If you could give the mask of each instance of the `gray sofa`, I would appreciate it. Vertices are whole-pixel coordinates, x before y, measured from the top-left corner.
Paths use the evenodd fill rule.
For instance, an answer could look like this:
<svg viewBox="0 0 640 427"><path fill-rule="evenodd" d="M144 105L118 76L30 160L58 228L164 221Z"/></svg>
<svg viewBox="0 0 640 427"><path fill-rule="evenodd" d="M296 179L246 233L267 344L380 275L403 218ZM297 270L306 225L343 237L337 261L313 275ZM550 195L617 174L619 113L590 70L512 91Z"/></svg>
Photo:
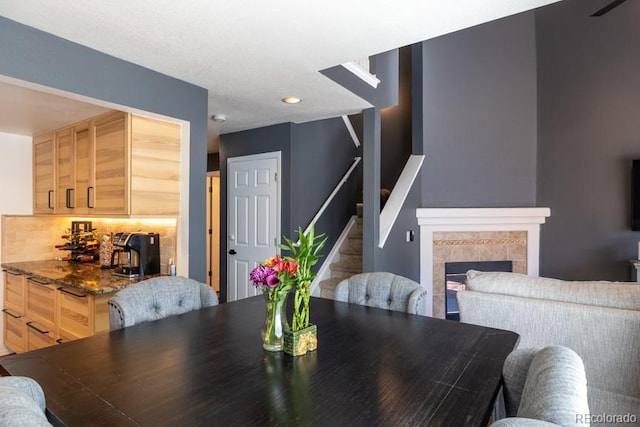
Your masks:
<svg viewBox="0 0 640 427"><path fill-rule="evenodd" d="M461 321L486 326L514 331L520 334L519 348L555 346L564 346L573 350L582 358L586 371L590 414L611 415L634 415L640 420L640 285L626 282L574 282L509 273L487 273L468 271L466 290L457 293ZM604 417L602 425L621 425L606 422L608 418Z"/></svg>

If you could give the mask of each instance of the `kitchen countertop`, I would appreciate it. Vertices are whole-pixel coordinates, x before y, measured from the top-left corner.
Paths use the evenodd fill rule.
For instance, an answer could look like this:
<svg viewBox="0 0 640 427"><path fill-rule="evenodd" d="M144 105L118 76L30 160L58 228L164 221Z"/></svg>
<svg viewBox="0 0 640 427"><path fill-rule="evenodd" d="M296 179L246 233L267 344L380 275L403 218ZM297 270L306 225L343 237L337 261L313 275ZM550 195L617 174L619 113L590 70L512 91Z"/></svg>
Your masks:
<svg viewBox="0 0 640 427"><path fill-rule="evenodd" d="M93 294L103 294L115 292L133 283L140 281L138 277L130 279L131 278L113 276L113 269L102 269L97 262L83 263L52 260L46 260L44 261L32 261L9 263L1 263L2 268L13 272L30 276L34 278L46 281L63 286L74 288Z"/></svg>

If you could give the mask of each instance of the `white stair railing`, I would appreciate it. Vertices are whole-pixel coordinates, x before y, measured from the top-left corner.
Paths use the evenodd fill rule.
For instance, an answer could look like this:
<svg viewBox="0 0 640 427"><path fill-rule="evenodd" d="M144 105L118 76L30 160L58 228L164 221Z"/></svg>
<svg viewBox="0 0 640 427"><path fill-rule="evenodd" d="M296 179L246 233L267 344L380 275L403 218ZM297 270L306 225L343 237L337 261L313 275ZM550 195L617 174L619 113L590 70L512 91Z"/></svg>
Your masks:
<svg viewBox="0 0 640 427"><path fill-rule="evenodd" d="M361 157L355 157L353 163L347 171L323 204L311 221L305 230L305 234L309 231L313 224L315 224L322 215L331 202L339 191L349 178L351 174L361 160Z"/></svg>
<svg viewBox="0 0 640 427"><path fill-rule="evenodd" d="M348 131L353 141L355 146L358 147L361 145L359 139L351 122L349 117L346 115L342 115L344 116L341 116Z"/></svg>
<svg viewBox="0 0 640 427"><path fill-rule="evenodd" d="M380 215L379 238L379 248L383 248L403 205L423 163L425 155L411 155L408 160L389 197Z"/></svg>

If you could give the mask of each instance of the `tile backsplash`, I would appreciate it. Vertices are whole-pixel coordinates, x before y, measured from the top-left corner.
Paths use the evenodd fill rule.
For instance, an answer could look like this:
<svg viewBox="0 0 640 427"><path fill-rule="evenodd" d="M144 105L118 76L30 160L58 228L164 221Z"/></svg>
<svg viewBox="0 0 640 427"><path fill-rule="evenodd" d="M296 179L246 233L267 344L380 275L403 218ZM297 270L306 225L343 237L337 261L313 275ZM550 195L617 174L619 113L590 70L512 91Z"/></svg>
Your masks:
<svg viewBox="0 0 640 427"><path fill-rule="evenodd" d="M161 272L166 272L171 258L178 264L177 255L177 222L176 218L150 219L105 218L89 218L50 216L12 215L2 215L2 262L14 262L44 260L52 259L68 254L55 248L55 245L66 243L62 236L71 226L71 221L91 221L93 227L99 235L121 232L154 232L160 235Z"/></svg>

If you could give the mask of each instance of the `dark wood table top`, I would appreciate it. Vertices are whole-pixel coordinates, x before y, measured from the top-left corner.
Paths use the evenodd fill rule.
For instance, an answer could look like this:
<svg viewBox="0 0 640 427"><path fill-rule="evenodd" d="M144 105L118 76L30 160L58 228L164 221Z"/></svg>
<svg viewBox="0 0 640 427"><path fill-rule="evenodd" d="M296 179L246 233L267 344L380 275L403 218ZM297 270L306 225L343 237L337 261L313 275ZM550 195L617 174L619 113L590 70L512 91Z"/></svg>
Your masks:
<svg viewBox="0 0 640 427"><path fill-rule="evenodd" d="M518 335L511 332L314 298L311 304L311 318L318 326L319 350L298 357L263 351L260 332L264 319L264 300L260 296L200 310L2 359L0 369L5 374L31 376L44 387L50 419L71 426L102 426L291 425L486 426L501 380L501 370L505 357L517 345Z"/></svg>

